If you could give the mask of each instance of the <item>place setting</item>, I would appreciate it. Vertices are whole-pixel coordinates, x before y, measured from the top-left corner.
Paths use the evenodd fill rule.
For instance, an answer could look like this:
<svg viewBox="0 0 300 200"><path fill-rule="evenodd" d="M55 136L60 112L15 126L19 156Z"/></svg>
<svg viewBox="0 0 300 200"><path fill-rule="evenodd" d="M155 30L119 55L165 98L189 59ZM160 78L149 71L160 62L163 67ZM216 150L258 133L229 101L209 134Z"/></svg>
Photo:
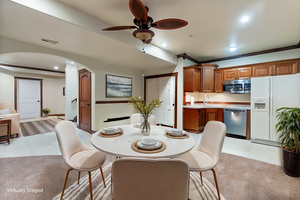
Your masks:
<svg viewBox="0 0 300 200"><path fill-rule="evenodd" d="M133 142L131 146L134 151L141 153L156 153L164 151L166 148L166 144L163 142L159 140L157 140L150 138L145 138L147 139L138 140L134 142Z"/></svg>
<svg viewBox="0 0 300 200"><path fill-rule="evenodd" d="M190 136L186 131L178 129L167 129L164 134L165 136L173 139L185 139L190 137Z"/></svg>
<svg viewBox="0 0 300 200"><path fill-rule="evenodd" d="M115 127L107 127L109 128L105 128L99 131L99 136L104 137L117 137L122 135L124 131L121 127L113 128Z"/></svg>
<svg viewBox="0 0 300 200"><path fill-rule="evenodd" d="M134 126L132 127L139 128L140 130L141 124L142 123L137 123L132 125Z"/></svg>

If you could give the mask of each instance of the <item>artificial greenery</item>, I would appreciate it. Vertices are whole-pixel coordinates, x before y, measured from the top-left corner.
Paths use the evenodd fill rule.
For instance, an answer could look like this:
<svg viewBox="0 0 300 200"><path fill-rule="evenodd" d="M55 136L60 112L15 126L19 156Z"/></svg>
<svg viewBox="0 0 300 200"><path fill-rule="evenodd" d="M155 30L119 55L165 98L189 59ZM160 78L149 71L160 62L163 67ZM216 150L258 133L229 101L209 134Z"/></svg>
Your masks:
<svg viewBox="0 0 300 200"><path fill-rule="evenodd" d="M148 121L148 117L151 115L154 108L158 108L163 105L162 104L163 101L159 101L158 99L155 99L150 102L147 104L144 100L143 98L135 96L134 97L130 96L127 97L130 99L129 104L133 105L133 107L141 113L144 120L143 121L140 126L141 126L141 128L142 132L146 132L150 131L150 125Z"/></svg>
<svg viewBox="0 0 300 200"><path fill-rule="evenodd" d="M300 108L294 107L296 108L283 107L281 108L276 110L277 114L276 117L279 121L276 125L276 130L278 134L279 132L279 139L283 148L290 151L294 152L299 153L300 149Z"/></svg>

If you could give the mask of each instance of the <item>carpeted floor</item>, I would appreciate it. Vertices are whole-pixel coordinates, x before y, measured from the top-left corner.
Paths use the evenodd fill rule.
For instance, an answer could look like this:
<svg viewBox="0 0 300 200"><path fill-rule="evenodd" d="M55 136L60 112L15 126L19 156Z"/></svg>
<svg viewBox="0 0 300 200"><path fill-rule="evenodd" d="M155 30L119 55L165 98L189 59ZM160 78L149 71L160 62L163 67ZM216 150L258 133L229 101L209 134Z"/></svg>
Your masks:
<svg viewBox="0 0 300 200"><path fill-rule="evenodd" d="M300 196L300 178L293 178L285 175L280 166L278 166L241 157L223 153L219 162L216 168L220 190L223 196L228 200L298 200ZM16 199L29 200L52 199L61 192L67 168L61 156L38 156L34 157L0 158L0 199ZM22 193L15 193L6 191L10 188L20 189L20 188L43 189L43 192L33 193L28 192ZM77 181L78 172L70 172L67 187ZM211 172L204 172L203 176L214 185L214 180ZM109 164L115 157L108 156L105 165Z"/></svg>
<svg viewBox="0 0 300 200"><path fill-rule="evenodd" d="M55 125L58 124L54 121L50 119L46 119L48 120L41 120L37 121L27 122L20 123L20 126L23 136L27 136L44 133L54 132L55 130Z"/></svg>

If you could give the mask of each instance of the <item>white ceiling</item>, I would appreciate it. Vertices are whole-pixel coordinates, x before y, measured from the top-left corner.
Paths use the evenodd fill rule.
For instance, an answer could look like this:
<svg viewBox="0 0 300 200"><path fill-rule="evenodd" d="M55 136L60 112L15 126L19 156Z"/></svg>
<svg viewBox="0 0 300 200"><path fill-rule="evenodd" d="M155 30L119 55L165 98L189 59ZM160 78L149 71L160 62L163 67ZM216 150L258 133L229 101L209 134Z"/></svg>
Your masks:
<svg viewBox="0 0 300 200"><path fill-rule="evenodd" d="M185 52L190 56L201 61L211 59L241 54L297 44L300 40L300 0L290 0L286 1L278 0L187 0L142 0L143 4L149 7L149 14L155 21L167 18L180 18L189 22L188 26L180 29L170 31L154 29L155 35L152 44L161 47L162 43L167 43L166 50L177 55ZM98 59L106 63L143 70L154 68L163 68L173 64L143 53L133 46L95 32L48 15L12 2L8 3L9 0L1 0L0 17L0 36L55 49ZM84 0L60 0L61 2L114 26L119 25L133 25L133 16L130 11L128 0ZM59 41L57 45L41 42L42 37ZM241 23L240 18L245 15L251 16L247 23ZM232 53L228 50L231 45L236 45L238 49ZM122 31L125 39L130 31Z"/></svg>

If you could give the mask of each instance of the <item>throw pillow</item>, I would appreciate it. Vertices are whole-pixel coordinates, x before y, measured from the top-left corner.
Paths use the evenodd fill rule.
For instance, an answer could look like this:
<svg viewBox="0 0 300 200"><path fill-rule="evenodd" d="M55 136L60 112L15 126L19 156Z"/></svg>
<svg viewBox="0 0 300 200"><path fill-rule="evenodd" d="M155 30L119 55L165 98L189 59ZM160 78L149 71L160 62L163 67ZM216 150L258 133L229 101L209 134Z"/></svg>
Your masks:
<svg viewBox="0 0 300 200"><path fill-rule="evenodd" d="M11 112L9 108L5 108L7 109L0 110L0 115L11 114Z"/></svg>

